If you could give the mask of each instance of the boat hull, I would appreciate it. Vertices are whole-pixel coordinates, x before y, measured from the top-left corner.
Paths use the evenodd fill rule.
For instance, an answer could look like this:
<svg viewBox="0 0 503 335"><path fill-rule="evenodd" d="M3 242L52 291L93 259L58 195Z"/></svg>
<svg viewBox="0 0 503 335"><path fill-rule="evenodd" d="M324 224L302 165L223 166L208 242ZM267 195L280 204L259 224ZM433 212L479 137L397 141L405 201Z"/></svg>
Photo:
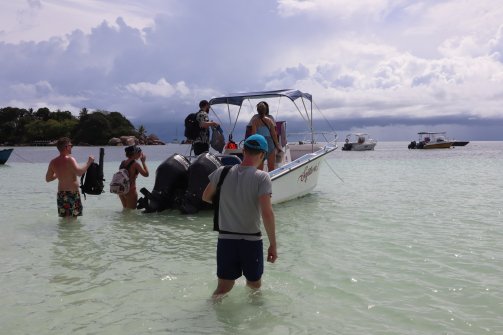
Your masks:
<svg viewBox="0 0 503 335"><path fill-rule="evenodd" d="M450 148L453 144L453 142L438 142L436 143L429 143L424 145L423 148L424 149L439 149Z"/></svg>
<svg viewBox="0 0 503 335"><path fill-rule="evenodd" d="M376 143L365 143L361 144L357 143L347 143L343 146L342 150L347 151L367 151L374 150Z"/></svg>
<svg viewBox="0 0 503 335"><path fill-rule="evenodd" d="M13 150L14 149L3 149L1 150L0 151L0 164L5 164L9 158Z"/></svg>
<svg viewBox="0 0 503 335"><path fill-rule="evenodd" d="M470 142L468 141L454 141L452 145L455 146L465 146Z"/></svg>
<svg viewBox="0 0 503 335"><path fill-rule="evenodd" d="M312 153L307 154L271 172L272 188L273 192L272 197L272 203L277 204L301 197L311 192L317 185L321 164L329 153L336 150L337 146L329 146Z"/></svg>

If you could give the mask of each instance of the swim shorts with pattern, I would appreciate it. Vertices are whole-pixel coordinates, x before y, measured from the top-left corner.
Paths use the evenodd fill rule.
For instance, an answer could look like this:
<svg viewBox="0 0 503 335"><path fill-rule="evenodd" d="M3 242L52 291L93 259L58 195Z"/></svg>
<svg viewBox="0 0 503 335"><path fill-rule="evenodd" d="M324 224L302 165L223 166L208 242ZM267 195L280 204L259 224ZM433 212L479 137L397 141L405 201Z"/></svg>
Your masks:
<svg viewBox="0 0 503 335"><path fill-rule="evenodd" d="M57 196L57 204L59 217L78 216L82 216L82 204L80 194L78 191L58 191Z"/></svg>

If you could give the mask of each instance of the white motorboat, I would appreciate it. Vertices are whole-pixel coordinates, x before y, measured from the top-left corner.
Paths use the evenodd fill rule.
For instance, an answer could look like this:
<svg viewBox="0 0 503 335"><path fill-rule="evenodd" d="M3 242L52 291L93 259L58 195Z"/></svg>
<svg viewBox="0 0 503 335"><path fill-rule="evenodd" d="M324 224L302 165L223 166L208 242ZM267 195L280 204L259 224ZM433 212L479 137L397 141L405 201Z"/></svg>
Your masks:
<svg viewBox="0 0 503 335"><path fill-rule="evenodd" d="M342 150L347 151L363 151L374 150L377 143L374 139L370 138L368 134L364 133L351 133L346 136L344 147L343 145Z"/></svg>
<svg viewBox="0 0 503 335"><path fill-rule="evenodd" d="M234 133L234 129L241 114L244 102L253 107L261 100L268 99L286 99L293 103L295 109L307 123L311 137L310 143L302 143L297 147L287 141L286 121L276 121L277 131L284 154L277 160L275 169L269 172L271 177L273 189L272 203L276 204L303 196L311 192L317 185L321 164L325 160L326 155L337 149L335 141L328 142L322 146L316 143L314 139L313 122L313 104L311 95L297 90L279 90L271 91L231 94L231 95L214 98L209 101L212 110L219 119L224 111L228 113L231 128L230 135L234 138L239 138ZM242 152L241 144L238 148L225 149L223 154L240 156ZM220 113L215 110L217 105L222 105L226 107ZM245 137L245 129L241 133Z"/></svg>

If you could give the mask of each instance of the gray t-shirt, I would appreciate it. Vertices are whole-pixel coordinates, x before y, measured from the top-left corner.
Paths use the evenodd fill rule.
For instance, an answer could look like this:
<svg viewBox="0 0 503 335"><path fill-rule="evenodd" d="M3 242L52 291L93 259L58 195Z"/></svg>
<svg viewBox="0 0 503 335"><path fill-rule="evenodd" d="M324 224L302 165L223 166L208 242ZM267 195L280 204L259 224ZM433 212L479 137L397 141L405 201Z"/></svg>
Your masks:
<svg viewBox="0 0 503 335"><path fill-rule="evenodd" d="M234 165L229 171L221 187L219 213L219 228L224 231L242 233L255 233L260 232L261 216L259 197L265 194L272 194L272 184L268 173L249 166ZM220 234L219 238L255 240L261 240L260 236L242 235ZM210 184L216 189L223 168L223 166L209 175Z"/></svg>

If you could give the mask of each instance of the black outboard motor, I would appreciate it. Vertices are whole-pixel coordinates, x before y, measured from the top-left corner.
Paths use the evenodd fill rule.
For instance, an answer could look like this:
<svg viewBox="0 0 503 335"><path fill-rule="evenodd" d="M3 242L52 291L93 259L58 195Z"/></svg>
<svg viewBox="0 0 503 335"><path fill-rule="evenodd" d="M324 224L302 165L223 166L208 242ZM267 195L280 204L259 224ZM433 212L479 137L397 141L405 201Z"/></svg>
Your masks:
<svg viewBox="0 0 503 335"><path fill-rule="evenodd" d="M410 141L412 142L408 145L408 149L416 149L416 141Z"/></svg>
<svg viewBox="0 0 503 335"><path fill-rule="evenodd" d="M352 147L352 143L345 143L343 147L342 146L342 150L347 151L351 151Z"/></svg>
<svg viewBox="0 0 503 335"><path fill-rule="evenodd" d="M185 156L175 153L158 166L156 170L156 177L153 190L150 192L144 188L139 191L145 196L139 199L138 202L137 208L140 209L144 208L146 213L151 212L159 212L166 209L178 207L185 190L188 184L188 173L190 162Z"/></svg>
<svg viewBox="0 0 503 335"><path fill-rule="evenodd" d="M212 206L202 200L202 195L209 182L208 176L214 171L222 165L222 164L216 156L208 152L206 152L199 155L192 163L189 168L188 175L189 180L187 189L180 207L181 212L185 214L193 214L202 209L208 209Z"/></svg>

